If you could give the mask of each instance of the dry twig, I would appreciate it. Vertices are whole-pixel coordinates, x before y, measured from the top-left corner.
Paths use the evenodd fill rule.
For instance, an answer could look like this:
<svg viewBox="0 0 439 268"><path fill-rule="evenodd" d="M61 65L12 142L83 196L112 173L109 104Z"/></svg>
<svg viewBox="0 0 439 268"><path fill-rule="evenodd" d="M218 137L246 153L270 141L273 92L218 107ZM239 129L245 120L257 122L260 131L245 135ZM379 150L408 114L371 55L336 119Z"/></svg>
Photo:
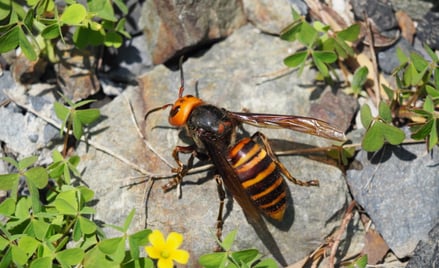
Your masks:
<svg viewBox="0 0 439 268"><path fill-rule="evenodd" d="M376 107L378 107L381 99L380 88L380 77L377 63L375 50L374 45L374 37L372 33L371 25L371 21L370 20L367 16L367 14L364 15L364 20L366 24L367 30L367 34L370 42L369 47L373 65L372 64L373 68L374 77L373 75L374 87L375 97Z"/></svg>
<svg viewBox="0 0 439 268"><path fill-rule="evenodd" d="M329 266L330 268L334 268L335 260L335 256L343 234L345 233L346 229L354 214L353 212L355 207L356 207L356 201L354 200L349 204L348 208L347 208L340 227L334 234L332 240L331 250L329 258Z"/></svg>
<svg viewBox="0 0 439 268"><path fill-rule="evenodd" d="M136 129L137 133L142 139L149 150L150 150L160 158L165 164L171 168L173 168L172 164L168 161L156 151L154 147L149 142L145 137L142 132L141 132L135 116L133 108L130 102L124 94L125 101L127 102L127 103L130 112L131 118Z"/></svg>

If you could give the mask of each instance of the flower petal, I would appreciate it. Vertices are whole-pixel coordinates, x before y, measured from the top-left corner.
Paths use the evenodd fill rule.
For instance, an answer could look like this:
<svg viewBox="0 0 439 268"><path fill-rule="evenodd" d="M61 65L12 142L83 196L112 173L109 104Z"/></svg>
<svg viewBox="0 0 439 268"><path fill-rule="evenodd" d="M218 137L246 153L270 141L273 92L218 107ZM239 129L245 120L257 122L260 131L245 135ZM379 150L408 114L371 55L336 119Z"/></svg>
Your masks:
<svg viewBox="0 0 439 268"><path fill-rule="evenodd" d="M161 257L161 253L162 251L157 248L153 246L146 246L145 249L146 252L150 258L155 259L159 259Z"/></svg>
<svg viewBox="0 0 439 268"><path fill-rule="evenodd" d="M158 230L153 230L148 237L149 241L152 245L153 246L160 250L161 250L166 247L166 246L163 234Z"/></svg>
<svg viewBox="0 0 439 268"><path fill-rule="evenodd" d="M174 265L172 260L171 258L167 258L167 259L162 258L158 260L157 265L158 268L173 268Z"/></svg>
<svg viewBox="0 0 439 268"><path fill-rule="evenodd" d="M178 247L182 244L183 240L183 236L180 234L175 232L171 232L168 236L166 242L167 249L172 250L178 249Z"/></svg>
<svg viewBox="0 0 439 268"><path fill-rule="evenodd" d="M188 262L189 258L189 252L185 250L181 250L177 249L178 250L173 251L171 257L172 259L181 264L186 264Z"/></svg>

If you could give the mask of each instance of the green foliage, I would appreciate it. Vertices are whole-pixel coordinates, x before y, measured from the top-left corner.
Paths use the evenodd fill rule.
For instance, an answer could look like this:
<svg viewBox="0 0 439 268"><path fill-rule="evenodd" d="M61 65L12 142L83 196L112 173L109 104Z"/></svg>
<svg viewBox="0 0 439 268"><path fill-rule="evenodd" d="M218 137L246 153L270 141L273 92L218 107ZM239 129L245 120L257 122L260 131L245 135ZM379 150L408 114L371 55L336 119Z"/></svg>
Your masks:
<svg viewBox="0 0 439 268"><path fill-rule="evenodd" d="M376 151L382 148L385 141L389 142L390 144L395 145L399 144L403 142L405 138L404 132L400 129L392 125L392 117L390 109L388 105L381 101L379 108L378 117L373 117L370 108L367 104L363 105L360 112L361 120L364 127L366 127L366 132L362 142L362 146L364 150L369 151Z"/></svg>
<svg viewBox="0 0 439 268"><path fill-rule="evenodd" d="M231 232L224 238L223 242L218 241L219 244L224 251L225 252L217 252L203 255L199 258L199 262L202 266L207 268L236 267L249 267L260 268L264 267L268 268L273 267L278 267L275 261L269 258L263 259L260 253L255 249L249 249L238 251L231 251L231 248L236 236L236 230Z"/></svg>
<svg viewBox="0 0 439 268"><path fill-rule="evenodd" d="M353 158L355 155L355 151L356 153L355 147L351 146L333 146L327 153L328 157L333 158L331 159L338 160L336 161L346 167L349 163L349 159Z"/></svg>
<svg viewBox="0 0 439 268"><path fill-rule="evenodd" d="M416 140L426 140L428 145L428 150L431 150L438 142L438 138L439 114L435 111L433 98L430 94L424 102L423 109L414 109L413 111L417 114L425 119L425 123L418 125L414 125L411 130L413 131L412 138Z"/></svg>
<svg viewBox="0 0 439 268"><path fill-rule="evenodd" d="M97 109L85 109L81 110L77 109L92 102L95 100L86 100L74 103L70 100L64 96L62 96L69 106L69 108L58 102L54 102L54 109L56 114L58 118L62 120L62 126L60 130L61 136L63 132L67 126L67 132L73 128L73 134L76 139L79 140L83 134L84 125L90 124L96 121L100 116L100 111Z"/></svg>
<svg viewBox="0 0 439 268"><path fill-rule="evenodd" d="M49 165L56 168L31 167L36 163L37 157L29 157L17 162L13 159L7 157L2 159L15 167L19 172L8 174L0 175L0 189L10 191L10 196L0 203L0 213L5 220L0 225L2 232L0 239L0 267L22 266L39 267L50 267L56 263L63 267L69 267L81 265L92 267L99 267L103 264L126 267L153 267L152 260L140 257L139 247L146 245L148 242L147 237L151 230L143 230L129 235L128 230L134 215L134 210L130 213L122 227L107 225L123 233L120 237L110 238L105 238L101 229L90 218L96 211L87 205L94 198L94 192L85 186L74 187L65 183L68 180L59 178L66 176L66 172L56 170L63 165L63 170L70 165L76 166L79 158L73 157L65 161L59 159L61 155L57 153L52 153L57 164ZM29 190L29 196L19 196L18 191L19 180L22 176ZM48 188L48 174L59 183ZM125 250L125 245L129 245L129 250ZM48 189L48 191L38 191L42 189Z"/></svg>
<svg viewBox="0 0 439 268"><path fill-rule="evenodd" d="M80 173L76 168L79 163L80 159L79 157L75 155L70 157L71 158L65 159L61 154L61 153L56 150L52 152L52 156L53 162L48 167L49 174L51 178L60 179L64 180L64 183L70 184L71 180L71 174L73 173L76 177L80 177Z"/></svg>
<svg viewBox="0 0 439 268"><path fill-rule="evenodd" d="M8 197L0 203L0 214L2 218L0 225L0 267L74 267L78 266L95 267L153 267L152 259L141 257L139 248L148 244L148 236L151 231L147 229L130 234L128 230L134 216L134 210L132 210L122 226L104 225L121 232L120 237L106 238L102 230L92 219L95 210L88 205L94 199L94 191L84 186L75 186L71 185L72 174L80 178L77 168L80 159L77 155L66 159L57 151L52 152L53 161L47 168L35 165L38 159L35 155L18 161L9 157L0 158L15 168L18 172L7 174L0 174L0 190L8 191ZM71 120L78 111L73 110L87 103L83 102L75 104L68 101L73 109L58 105L58 114L63 114L66 121ZM99 113L93 112L89 113L85 112L79 115L81 123L90 123L96 119ZM28 194L22 195L19 189L24 185L28 188Z"/></svg>
<svg viewBox="0 0 439 268"><path fill-rule="evenodd" d="M431 56L433 60L432 62L429 62L417 53L413 52L408 56L403 53L402 50L398 49L397 54L398 58L400 62L400 66L394 71L394 75L396 75L398 79L400 88L406 88L414 86L423 86L429 83L431 78L435 71L438 67L436 65L438 61L437 57L433 52Z"/></svg>
<svg viewBox="0 0 439 268"><path fill-rule="evenodd" d="M74 0L66 1L67 4L60 14L61 7L56 5L53 0L37 0L27 1L27 6L23 6L18 1L0 0L0 21L4 21L5 25L0 25L0 54L14 49L19 46L27 58L33 61L37 59L42 52L49 56L51 61L56 61L54 50L56 41L60 39L65 42L63 34L63 28L67 27L74 28L73 39L73 43L79 48L84 48L88 45L96 46L101 45L117 47L121 46L124 37L130 38L129 34L125 30L125 18L117 19L114 9L113 4L126 16L128 10L123 1L119 0L115 1L105 0L88 0L86 6Z"/></svg>
<svg viewBox="0 0 439 268"><path fill-rule="evenodd" d="M347 92L353 94L356 96L362 95L362 89L367 80L367 76L369 72L366 66L362 66L355 71L353 77L351 84L351 92Z"/></svg>
<svg viewBox="0 0 439 268"><path fill-rule="evenodd" d="M431 59L430 62L417 53L413 52L408 55L404 54L401 49L396 52L401 65L395 69L394 73L398 86L401 90L396 99L399 105L403 105L407 103L407 109L413 113L412 117L415 122L411 125L412 138L416 140L426 140L428 150L431 150L434 146L438 144L438 121L439 115L436 110L439 103L439 57L427 46L423 46ZM422 107L414 106L414 102L422 100ZM416 117L423 118L423 122L415 119Z"/></svg>
<svg viewBox="0 0 439 268"><path fill-rule="evenodd" d="M25 158L18 162L13 159L8 157L0 158L5 161L14 166L18 171L17 173L12 173L8 174L0 175L0 190L10 191L10 199L17 201L19 198L18 194L19 182L20 178L24 178L26 184L28 188L32 198L29 200L33 210L36 212L40 212L41 210L40 198L38 189L42 189L47 186L48 180L48 173L44 168L40 167L30 167L37 161L37 157L34 156L32 157Z"/></svg>
<svg viewBox="0 0 439 268"><path fill-rule="evenodd" d="M439 103L439 56L425 44L424 48L430 59L425 58L416 52L412 52L407 55L399 48L396 57L400 60L400 66L395 69L393 73L397 85L396 89L381 85L384 92L379 100L372 96L378 107L379 113L377 117L372 116L370 106L364 105L361 109L361 117L363 124L367 129L362 142L363 149L367 151L377 151L387 142L391 144L401 144L404 140L405 136L403 131L392 125L392 122L409 122L412 138L416 140L425 140L429 151L439 142L439 115L437 111ZM329 26L317 21L310 23L293 10L293 22L281 32L281 38L291 42L296 41L302 44L304 48L285 58L284 62L288 67L299 68L299 73L301 73L306 63L311 63L326 78L330 78L332 63L345 60L350 57L354 58L357 56L350 43L356 41L360 32L360 26L355 24L337 32L333 31ZM365 66L360 66L354 71L350 87L346 92L355 96L368 97L367 92L363 90L370 70ZM331 156L347 163L350 152L338 149L330 152Z"/></svg>
<svg viewBox="0 0 439 268"><path fill-rule="evenodd" d="M397 50L397 56L400 61L400 66L395 69L394 74L399 89L395 90L386 86L383 86L386 97L390 100L389 106L382 101L379 105L379 117L373 118L370 111L370 107L366 105L361 108L361 117L363 125L368 128L362 142L362 147L367 151L375 151L380 149L383 145L385 141L391 144L401 144L404 140L404 132L390 124L394 120L399 120L398 115L403 111L406 118L412 121L411 126L411 138L426 141L428 150L430 150L439 142L438 133L438 123L439 115L436 110L439 103L439 60L436 54L427 46L424 47L432 60L427 60L417 53L413 52L408 55L404 54L402 50ZM359 74L359 78L355 79L355 75L362 69L360 67L354 75L354 80L352 84L354 93L360 92L354 89L355 81L362 81L367 74ZM422 106L418 105L422 102Z"/></svg>
<svg viewBox="0 0 439 268"><path fill-rule="evenodd" d="M366 268L368 263L368 257L367 255L363 255L355 260L355 261L346 267L350 268Z"/></svg>
<svg viewBox="0 0 439 268"><path fill-rule="evenodd" d="M37 42L35 38L28 39L28 35L33 37L32 32L33 16L34 18L33 10L29 10L26 14L23 9L22 12L16 12L13 8L10 17L10 22L6 25L1 25L0 30L2 33L0 36L0 54L16 48L18 46L21 48L25 56L32 60L36 60L39 52L37 46ZM10 5L5 7L8 8L15 7L19 5ZM6 13L3 9L0 13ZM23 13L21 17L19 17L19 13Z"/></svg>
<svg viewBox="0 0 439 268"><path fill-rule="evenodd" d="M293 15L294 21L281 32L281 39L292 42L298 41L306 48L289 56L284 59L284 64L293 68L299 67L299 73L301 73L309 58L312 63L324 77L329 77L329 72L331 68L331 64L339 60L343 60L355 53L348 43L356 40L360 31L360 26L355 24L341 31L337 32L331 31L330 27L319 22L311 24L293 10Z"/></svg>

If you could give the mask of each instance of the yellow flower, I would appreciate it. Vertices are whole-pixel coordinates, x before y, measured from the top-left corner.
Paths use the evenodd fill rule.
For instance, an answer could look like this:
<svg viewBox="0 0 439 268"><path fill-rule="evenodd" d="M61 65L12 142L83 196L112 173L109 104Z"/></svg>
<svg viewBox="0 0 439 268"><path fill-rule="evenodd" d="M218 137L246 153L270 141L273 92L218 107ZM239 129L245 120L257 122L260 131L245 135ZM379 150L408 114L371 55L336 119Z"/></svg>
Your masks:
<svg viewBox="0 0 439 268"><path fill-rule="evenodd" d="M158 259L158 268L173 268L173 261L182 264L187 264L189 257L189 252L177 248L183 243L183 236L180 234L175 232L171 232L168 236L165 241L163 234L158 230L153 230L151 234L148 237L151 246L146 246L145 250L150 258L154 259Z"/></svg>

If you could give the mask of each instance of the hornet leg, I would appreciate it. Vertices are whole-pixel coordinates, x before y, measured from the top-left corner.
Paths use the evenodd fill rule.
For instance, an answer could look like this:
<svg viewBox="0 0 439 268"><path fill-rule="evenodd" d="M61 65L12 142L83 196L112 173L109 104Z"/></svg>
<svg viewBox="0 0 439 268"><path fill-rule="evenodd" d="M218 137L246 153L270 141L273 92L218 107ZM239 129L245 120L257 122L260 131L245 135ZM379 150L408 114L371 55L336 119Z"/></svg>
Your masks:
<svg viewBox="0 0 439 268"><path fill-rule="evenodd" d="M173 151L172 155L178 166L177 168L173 168L172 171L173 172L177 173L175 177L170 181L161 188L166 192L177 186L180 186L184 176L186 175L188 171L192 168L194 159L196 154L195 146L176 146ZM179 153L190 154L192 154L191 155L186 166L183 163L179 158Z"/></svg>
<svg viewBox="0 0 439 268"><path fill-rule="evenodd" d="M219 241L222 241L222 237L223 219L223 212L225 196L225 192L222 179L220 175L215 175L215 179L217 183L217 187L219 198L220 203L219 204L219 209L217 218L217 222L216 229L217 227L216 235ZM222 251L222 250L219 246L216 251Z"/></svg>

